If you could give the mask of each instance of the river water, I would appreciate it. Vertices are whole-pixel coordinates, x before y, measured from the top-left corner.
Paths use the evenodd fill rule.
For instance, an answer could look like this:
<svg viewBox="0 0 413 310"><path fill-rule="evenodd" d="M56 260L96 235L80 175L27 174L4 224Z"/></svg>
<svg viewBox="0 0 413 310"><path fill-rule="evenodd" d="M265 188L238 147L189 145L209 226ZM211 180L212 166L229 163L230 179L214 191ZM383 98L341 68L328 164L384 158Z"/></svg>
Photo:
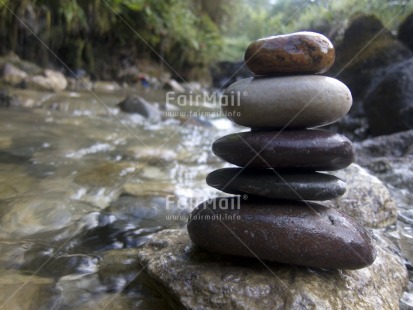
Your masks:
<svg viewBox="0 0 413 310"><path fill-rule="evenodd" d="M98 93L82 92L68 92L56 94L25 90L11 90L28 108L15 108L1 109L0 114L0 309L169 309L165 301L136 262L136 255L140 247L156 232L166 228L184 227L188 213L200 201L222 194L204 184L208 172L225 165L210 152L211 143L220 136L237 131L228 120L218 117L208 120L197 118L185 122L185 117L167 117L159 122L151 122L139 116L120 112L116 104L126 96L125 92ZM213 102L202 102L195 105L166 107L175 112L219 113L219 106ZM149 101L165 103L165 92L158 91L143 94Z"/></svg>
<svg viewBox="0 0 413 310"><path fill-rule="evenodd" d="M163 309L166 305L147 280L135 260L137 249L159 230L185 226L187 212L203 200L219 194L204 183L207 172L224 165L210 151L211 144L218 136L234 131L229 121L218 118L207 121L199 117L185 123L185 117L167 117L160 122L153 123L137 115L120 112L116 104L126 96L122 92L93 94L88 92L55 94L24 90L12 90L28 108L1 109L0 119L0 300L4 309L117 309ZM171 106L172 111L205 113L219 111L219 107L215 102L201 103L197 106ZM165 92L144 93L151 102L165 102Z"/></svg>

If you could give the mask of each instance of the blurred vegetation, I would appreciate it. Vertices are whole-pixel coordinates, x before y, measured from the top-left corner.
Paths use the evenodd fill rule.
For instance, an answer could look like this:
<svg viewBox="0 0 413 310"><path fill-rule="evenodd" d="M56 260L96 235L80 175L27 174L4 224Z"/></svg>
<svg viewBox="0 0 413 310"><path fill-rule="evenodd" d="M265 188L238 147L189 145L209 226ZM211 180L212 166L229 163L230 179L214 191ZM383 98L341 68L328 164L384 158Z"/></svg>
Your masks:
<svg viewBox="0 0 413 310"><path fill-rule="evenodd" d="M252 40L266 36L289 33L302 30L311 30L323 33L337 43L341 38L352 17L362 13L376 15L390 30L395 31L400 23L413 9L413 5L410 0L306 0L242 0L238 2L237 16L225 30L224 35L224 49L220 56L221 60L239 60L243 58L245 49Z"/></svg>
<svg viewBox="0 0 413 310"><path fill-rule="evenodd" d="M72 69L83 69L101 78L104 71L110 76L112 67L123 62L144 58L151 58L159 61L159 56L163 58L176 70L185 76L188 71L194 68L202 68L217 60L240 60L249 43L259 37L302 30L315 30L323 33L333 39L339 39L352 15L363 12L376 14L391 30L395 30L398 24L412 9L409 0L240 0L0 0L0 55L13 51L22 58L44 65L51 63L62 66L56 60L55 53Z"/></svg>
<svg viewBox="0 0 413 310"><path fill-rule="evenodd" d="M231 5L231 1L208 0L45 0L0 0L0 54L12 51L21 57L44 65L56 59L45 46L47 46L55 53L72 69L84 69L92 73L100 71L107 61L97 61L117 54L119 61L126 58L149 57L156 59L165 58L169 64L179 71L189 67L202 67L214 60L222 47L221 27L225 24ZM44 44L40 43L39 38Z"/></svg>

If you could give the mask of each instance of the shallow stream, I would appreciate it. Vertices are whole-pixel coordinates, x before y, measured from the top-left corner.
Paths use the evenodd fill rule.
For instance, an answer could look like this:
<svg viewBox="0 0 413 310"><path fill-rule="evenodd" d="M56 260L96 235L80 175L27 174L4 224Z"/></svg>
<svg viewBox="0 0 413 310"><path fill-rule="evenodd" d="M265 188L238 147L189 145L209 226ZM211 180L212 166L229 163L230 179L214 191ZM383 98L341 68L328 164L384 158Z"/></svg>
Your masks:
<svg viewBox="0 0 413 310"><path fill-rule="evenodd" d="M163 309L167 306L144 276L135 260L137 248L146 242L154 232L167 228L184 227L189 210L201 200L216 196L218 192L208 187L204 180L208 172L223 165L210 151L211 141L231 131L232 125L225 119L206 120L198 117L185 122L185 117L167 117L160 122L153 123L138 115L121 112L116 105L125 97L125 93L110 93L70 92L55 94L24 90L12 90L23 104L32 108L2 108L0 116L0 297L2 309L148 309ZM219 108L215 103L205 103L198 107L167 107L175 111L217 112ZM165 92L142 94L152 102L165 102Z"/></svg>

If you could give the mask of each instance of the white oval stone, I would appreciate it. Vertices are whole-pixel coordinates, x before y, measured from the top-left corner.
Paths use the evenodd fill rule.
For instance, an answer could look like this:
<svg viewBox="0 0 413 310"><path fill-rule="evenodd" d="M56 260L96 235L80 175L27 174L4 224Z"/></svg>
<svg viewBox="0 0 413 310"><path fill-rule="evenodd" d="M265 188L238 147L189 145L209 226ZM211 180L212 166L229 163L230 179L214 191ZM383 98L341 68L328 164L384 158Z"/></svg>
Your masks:
<svg viewBox="0 0 413 310"><path fill-rule="evenodd" d="M300 75L296 76L247 78L230 85L224 93L221 99L221 106L225 115L238 125L254 128L303 128L316 127L331 124L347 114L352 104L352 97L349 89L341 82L331 77L311 75Z"/></svg>

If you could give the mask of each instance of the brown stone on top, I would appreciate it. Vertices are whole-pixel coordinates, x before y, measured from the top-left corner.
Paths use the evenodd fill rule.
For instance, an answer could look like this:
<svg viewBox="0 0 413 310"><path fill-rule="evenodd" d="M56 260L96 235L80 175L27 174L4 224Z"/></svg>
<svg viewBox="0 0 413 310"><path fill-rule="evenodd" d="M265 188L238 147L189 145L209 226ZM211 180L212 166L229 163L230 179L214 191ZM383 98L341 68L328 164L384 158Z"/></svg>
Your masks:
<svg viewBox="0 0 413 310"><path fill-rule="evenodd" d="M279 73L321 73L325 72L333 65L335 57L334 47L328 38L320 34L312 32L298 32L293 34L273 36L260 39L251 43L245 53L244 59L247 66L255 75L265 75Z"/></svg>

